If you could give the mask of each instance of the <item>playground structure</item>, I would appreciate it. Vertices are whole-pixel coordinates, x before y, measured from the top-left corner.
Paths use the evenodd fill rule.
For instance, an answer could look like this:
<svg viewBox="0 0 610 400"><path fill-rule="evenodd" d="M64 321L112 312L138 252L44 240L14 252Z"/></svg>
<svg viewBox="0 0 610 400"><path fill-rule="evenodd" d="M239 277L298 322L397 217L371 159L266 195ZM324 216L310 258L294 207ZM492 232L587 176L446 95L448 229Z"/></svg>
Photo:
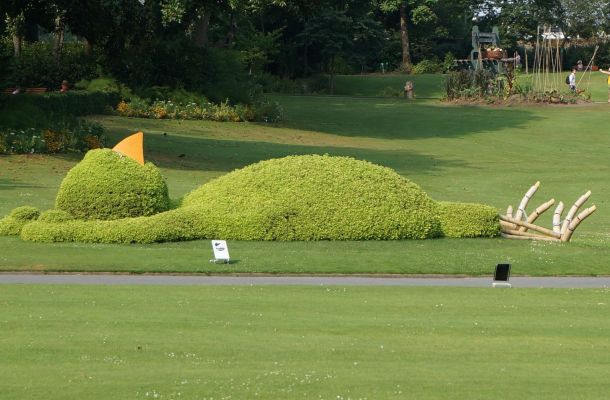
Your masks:
<svg viewBox="0 0 610 400"><path fill-rule="evenodd" d="M559 92L566 89L565 78L563 71L563 54L564 42L566 39L562 29L545 26L543 27L538 27L534 57L531 86L534 92L541 93ZM577 82L579 92L584 91L579 85L588 70L587 91L590 83L590 75L596 54L599 47L597 45L589 62L584 68L580 67L579 69L586 73L581 75Z"/></svg>
<svg viewBox="0 0 610 400"><path fill-rule="evenodd" d="M560 219L564 209L564 203L560 201L554 212L552 222L552 229L548 229L534 224L538 217L550 208L555 202L554 198L537 207L529 216L526 212L526 208L529 201L540 186L540 182L536 182L526 193L523 197L516 212L513 215L513 207L509 205L505 215L500 215L501 233L503 237L514 239L538 240L558 242L569 242L575 230L583 220L597 210L595 204L576 215L578 211L591 195L591 191L588 191L576 200L563 221Z"/></svg>
<svg viewBox="0 0 610 400"><path fill-rule="evenodd" d="M505 53L500 47L500 39L498 27L493 27L491 32L481 32L476 24L472 29L472 48L468 59L456 60L456 67L460 70L479 70L483 69L491 72L495 75L505 73L507 69L515 62L515 58L507 58Z"/></svg>

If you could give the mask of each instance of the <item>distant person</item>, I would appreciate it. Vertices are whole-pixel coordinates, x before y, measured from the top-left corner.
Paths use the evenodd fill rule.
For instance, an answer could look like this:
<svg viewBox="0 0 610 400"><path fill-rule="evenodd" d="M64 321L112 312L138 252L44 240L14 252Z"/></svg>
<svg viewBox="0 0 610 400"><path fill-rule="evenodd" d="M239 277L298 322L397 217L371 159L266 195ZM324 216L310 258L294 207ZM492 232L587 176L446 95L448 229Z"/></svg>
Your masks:
<svg viewBox="0 0 610 400"><path fill-rule="evenodd" d="M610 104L610 69L605 71L604 70L600 68L599 71L604 74L607 75L608 75L607 83L608 85L608 101Z"/></svg>
<svg viewBox="0 0 610 400"><path fill-rule="evenodd" d="M576 93L576 68L572 68L572 69L571 75L570 73L568 81L569 81L569 86L570 90L574 93Z"/></svg>
<svg viewBox="0 0 610 400"><path fill-rule="evenodd" d="M68 92L69 88L69 85L67 80L63 80L61 84L60 93L64 93Z"/></svg>
<svg viewBox="0 0 610 400"><path fill-rule="evenodd" d="M578 60L577 63L577 69L578 71L582 71L583 69L583 64L582 60Z"/></svg>

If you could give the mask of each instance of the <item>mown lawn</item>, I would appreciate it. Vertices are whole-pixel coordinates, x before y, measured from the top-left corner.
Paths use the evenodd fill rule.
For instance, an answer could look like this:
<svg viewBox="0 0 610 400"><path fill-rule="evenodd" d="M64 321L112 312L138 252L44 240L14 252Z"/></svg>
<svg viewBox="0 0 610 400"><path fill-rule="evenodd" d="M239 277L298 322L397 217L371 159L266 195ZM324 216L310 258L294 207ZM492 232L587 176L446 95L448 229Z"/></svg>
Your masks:
<svg viewBox="0 0 610 400"><path fill-rule="evenodd" d="M609 290L559 290L426 288L292 287L169 287L3 285L0 297L0 325L4 334L0 344L0 391L3 399L254 399L395 399L400 398L423 399L606 399L610 390L608 375L610 353Z"/></svg>
<svg viewBox="0 0 610 400"><path fill-rule="evenodd" d="M399 99L379 98L274 96L285 108L286 120L279 125L131 119L115 117L96 117L111 133L110 146L132 131L145 130L146 158L161 167L169 185L171 197L178 198L212 178L260 160L294 154L325 153L350 156L388 166L417 183L436 200L480 202L504 209L510 204L516 207L526 189L539 179L543 184L532 201L531 208L551 198L563 201L568 207L589 188L593 193L589 204L597 204L598 210L577 231L572 242L566 245L545 244L497 239L383 242L261 243L238 242L229 244L235 263L227 267L209 265L209 245L206 241L142 246L113 246L82 244L35 244L4 237L0 238L0 270L41 270L225 272L230 271L283 273L420 273L487 274L497 262L512 262L516 274L542 275L565 274L608 275L610 254L608 200L610 196L608 151L610 138L607 127L610 108L606 103L578 106L488 107L446 105L433 100L409 102ZM52 207L58 186L68 169L80 159L78 155L63 156L13 156L0 158L0 216L20 205L34 205L44 210ZM543 225L550 226L550 214L540 219Z"/></svg>
<svg viewBox="0 0 610 400"><path fill-rule="evenodd" d="M444 75L431 75L427 74L421 75L383 74L375 74L371 75L340 75L335 78L335 95L382 97L401 95L407 80L414 82L414 92L417 99L441 99L444 95ZM585 90L591 94L591 100L595 102L606 102L608 98L607 76L599 72L577 72L577 81L579 89ZM549 81L559 82L561 91L568 91L567 85L564 84L566 76L571 72L565 71L558 74L549 74ZM532 87L533 74L518 74L518 84L523 88Z"/></svg>

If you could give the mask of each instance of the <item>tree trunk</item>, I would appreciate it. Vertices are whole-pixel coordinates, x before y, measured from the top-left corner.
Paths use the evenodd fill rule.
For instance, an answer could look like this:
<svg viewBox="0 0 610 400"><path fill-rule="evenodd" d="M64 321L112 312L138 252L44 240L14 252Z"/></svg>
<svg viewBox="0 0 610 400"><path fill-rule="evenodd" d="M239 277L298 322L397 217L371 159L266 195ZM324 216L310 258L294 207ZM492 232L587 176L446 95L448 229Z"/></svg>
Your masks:
<svg viewBox="0 0 610 400"><path fill-rule="evenodd" d="M335 57L334 55L330 57L329 66L329 90L331 95L335 94L334 93L334 71Z"/></svg>
<svg viewBox="0 0 610 400"><path fill-rule="evenodd" d="M237 23L234 14L231 14L230 26L226 39L226 46L229 47L232 45L236 35L237 31Z"/></svg>
<svg viewBox="0 0 610 400"><path fill-rule="evenodd" d="M400 6L400 29L401 33L402 53L402 66L406 71L410 70L412 64L410 54L410 49L408 33L408 28L407 23L408 19L407 4L403 1Z"/></svg>
<svg viewBox="0 0 610 400"><path fill-rule="evenodd" d="M21 56L22 44L22 37L17 34L13 34L12 36L14 48L14 55L15 57L19 57Z"/></svg>
<svg viewBox="0 0 610 400"><path fill-rule="evenodd" d="M305 77L308 77L309 66L308 61L308 47L306 43L303 48L303 73Z"/></svg>
<svg viewBox="0 0 610 400"><path fill-rule="evenodd" d="M205 11L204 9L199 9L198 14L197 21L196 21L194 34L193 41L196 46L201 48L205 48L208 44L208 32L210 20L210 13Z"/></svg>
<svg viewBox="0 0 610 400"><path fill-rule="evenodd" d="M55 20L54 38L53 47L53 54L55 61L59 63L63 47L64 39L65 25L64 20L62 16L57 16Z"/></svg>
<svg viewBox="0 0 610 400"><path fill-rule="evenodd" d="M88 56L90 56L92 54L93 46L92 42L86 38L84 40L84 53Z"/></svg>

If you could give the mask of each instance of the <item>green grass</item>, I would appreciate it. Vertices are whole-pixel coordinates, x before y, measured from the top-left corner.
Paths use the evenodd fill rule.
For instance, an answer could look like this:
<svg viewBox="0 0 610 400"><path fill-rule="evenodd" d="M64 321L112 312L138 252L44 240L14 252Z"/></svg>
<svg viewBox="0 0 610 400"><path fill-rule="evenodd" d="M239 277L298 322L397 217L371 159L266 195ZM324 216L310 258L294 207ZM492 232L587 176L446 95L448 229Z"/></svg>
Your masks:
<svg viewBox="0 0 610 400"><path fill-rule="evenodd" d="M571 274L610 275L610 268L605 261L609 259L610 189L608 185L610 137L606 131L610 106L603 104L583 106L485 107L446 105L433 101L406 102L400 99L333 97L306 97L276 96L285 108L286 121L280 125L221 123L194 121L165 121L103 117L96 118L111 131L111 146L129 133L141 129L145 131L146 158L161 167L167 179L171 197L178 198L213 178L260 160L294 154L319 154L348 155L390 167L417 183L436 200L485 203L504 210L511 203L515 208L528 187L539 179L543 184L531 203L530 209L551 198L563 201L568 207L589 188L593 194L588 204L596 204L599 210L580 226L570 244L561 245L502 240L439 240L415 242L230 243L232 257L240 261L226 268L209 265L207 261L211 256L208 242L179 243L144 246L105 246L78 244L34 244L0 236L0 270L41 270L226 272L231 271L283 273L303 272L322 273L426 273L486 274L497 262L511 261L516 274L537 275ZM44 210L52 207L61 179L80 156L12 156L0 158L0 216L21 205L34 205ZM540 223L550 227L550 215L544 215Z"/></svg>
<svg viewBox="0 0 610 400"><path fill-rule="evenodd" d="M442 288L276 287L160 287L5 285L0 298L0 324L4 333L0 346L0 390L3 399L220 399L237 398L388 399L403 398L426 399L492 399L606 399L610 388L607 377L610 349L608 310L608 290L509 290Z"/></svg>
<svg viewBox="0 0 610 400"><path fill-rule="evenodd" d="M416 98L425 99L441 99L444 95L443 83L444 75L438 74L413 75L394 74L373 75L341 75L336 77L336 95L386 97L391 93L400 94L401 98L403 89L407 80L413 81ZM608 98L607 76L599 72L577 72L577 81L580 89L586 90L592 95L591 100L595 102L606 102ZM558 74L549 74L549 80L558 81L560 90L568 92L565 82L565 77L571 72L565 71ZM532 85L532 74L521 74L518 78L519 84L523 87Z"/></svg>
<svg viewBox="0 0 610 400"><path fill-rule="evenodd" d="M340 75L335 77L335 95L363 96L372 96L374 97L387 95L386 91L399 94L403 98L403 91L406 81L412 81L414 84L414 92L417 98L440 98L444 95L442 84L443 76L431 74L419 75L389 74L376 74L372 75Z"/></svg>

